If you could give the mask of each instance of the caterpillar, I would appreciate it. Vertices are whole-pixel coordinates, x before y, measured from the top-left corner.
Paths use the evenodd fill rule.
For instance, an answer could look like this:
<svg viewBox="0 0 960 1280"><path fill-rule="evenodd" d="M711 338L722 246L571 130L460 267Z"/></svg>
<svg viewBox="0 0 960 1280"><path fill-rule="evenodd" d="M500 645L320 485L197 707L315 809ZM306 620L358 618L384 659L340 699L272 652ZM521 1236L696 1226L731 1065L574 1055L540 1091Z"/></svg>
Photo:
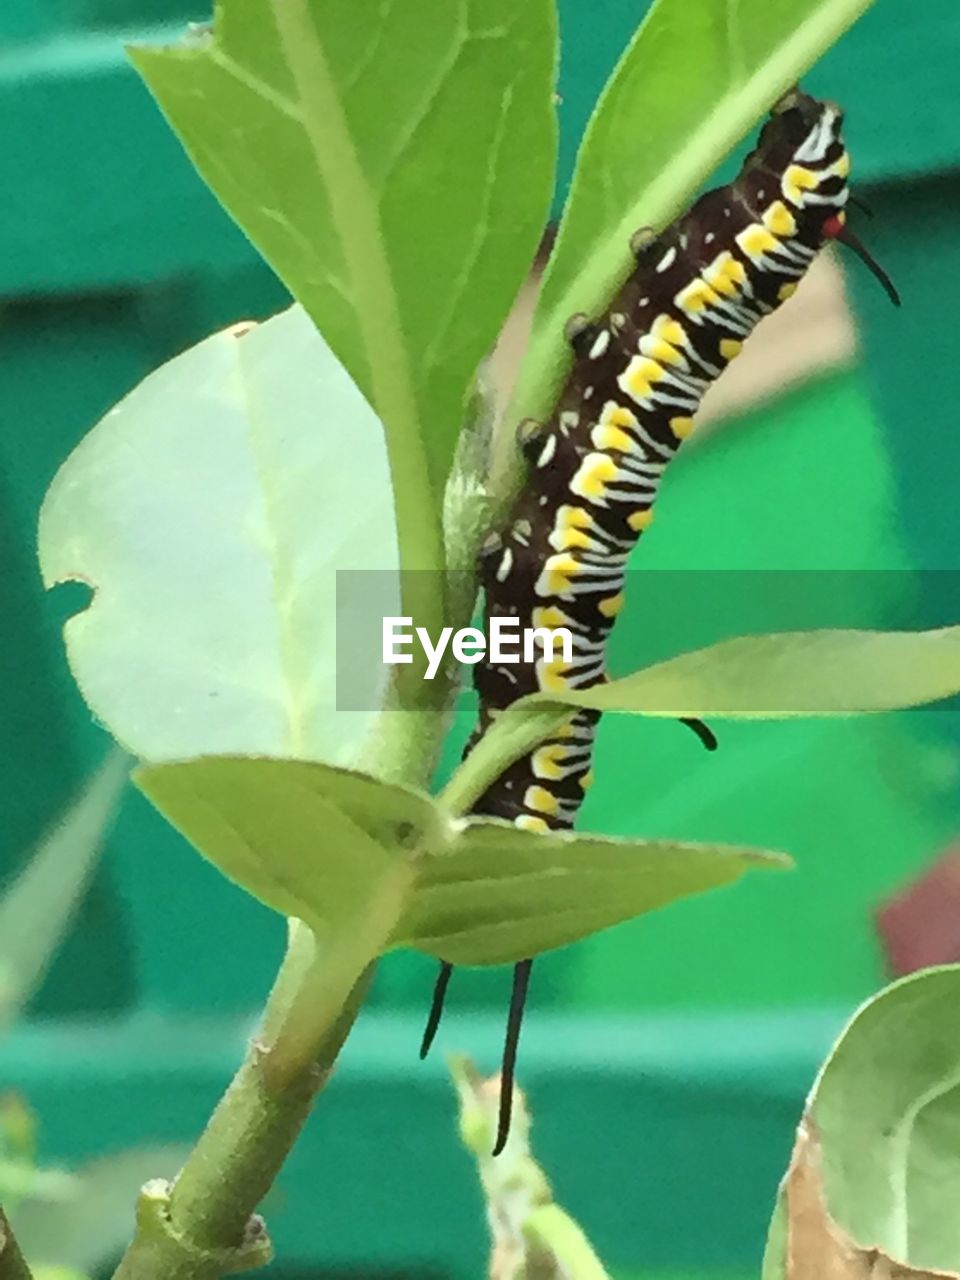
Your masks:
<svg viewBox="0 0 960 1280"><path fill-rule="evenodd" d="M842 136L843 114L838 107L794 90L776 105L734 182L708 192L660 236L641 231L631 243L637 264L600 319L576 316L566 325L574 363L550 421L521 423L519 440L530 474L503 527L489 535L478 558L487 632L494 617L518 617L520 628L569 628L573 639L572 660L563 663L545 649L535 661L507 666L482 663L474 669L481 712L467 752L502 710L527 693L589 687L605 680L605 645L621 607L628 555L651 522L657 490L666 467L692 429L703 394L739 352L759 321L789 299L820 249L832 239L846 243L867 263L897 305L900 299L887 276L845 224L850 163ZM578 710L555 734L508 768L482 795L472 810L538 833L571 828L592 778L591 758L598 713ZM503 1057L496 1155L506 1142L518 1039L532 960L516 964ZM424 1057L436 1032L452 970L443 963L420 1052ZM691 722L708 747L717 745L705 725Z"/></svg>

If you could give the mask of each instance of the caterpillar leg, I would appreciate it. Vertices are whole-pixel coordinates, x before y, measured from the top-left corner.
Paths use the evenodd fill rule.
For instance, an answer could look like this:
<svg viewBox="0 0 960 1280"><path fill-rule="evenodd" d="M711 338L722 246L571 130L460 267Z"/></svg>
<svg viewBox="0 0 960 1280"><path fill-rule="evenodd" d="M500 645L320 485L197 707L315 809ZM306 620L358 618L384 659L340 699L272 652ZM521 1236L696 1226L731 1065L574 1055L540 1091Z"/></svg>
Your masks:
<svg viewBox="0 0 960 1280"><path fill-rule="evenodd" d="M701 720L694 718L681 718L679 722L691 729L708 751L715 751L718 746L718 740L712 730Z"/></svg>
<svg viewBox="0 0 960 1280"><path fill-rule="evenodd" d="M419 1051L421 1061L427 1057L440 1024L447 990L453 970L453 966L445 962L441 962L434 988L430 1008Z"/></svg>
<svg viewBox="0 0 960 1280"><path fill-rule="evenodd" d="M507 1022L500 1078L500 1092L497 1135L492 1155L497 1157L504 1149L510 1129L516 1060L523 1015L533 960L527 959L514 965L511 997Z"/></svg>

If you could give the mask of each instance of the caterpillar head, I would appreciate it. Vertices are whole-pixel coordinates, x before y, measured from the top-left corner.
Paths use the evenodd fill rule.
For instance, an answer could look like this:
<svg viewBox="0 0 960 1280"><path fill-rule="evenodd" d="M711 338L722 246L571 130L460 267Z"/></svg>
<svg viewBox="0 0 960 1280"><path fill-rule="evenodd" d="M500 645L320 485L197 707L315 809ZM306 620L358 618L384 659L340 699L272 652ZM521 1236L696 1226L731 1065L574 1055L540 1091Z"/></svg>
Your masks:
<svg viewBox="0 0 960 1280"><path fill-rule="evenodd" d="M771 177L778 181L781 197L797 218L800 237L813 245L838 234L845 220L845 209L849 196L847 178L851 164L842 137L843 113L834 103L817 100L795 88L777 103L762 131L756 149L748 159L746 168L763 178L763 190Z"/></svg>
<svg viewBox="0 0 960 1280"><path fill-rule="evenodd" d="M781 150L781 193L788 205L799 212L801 222L813 233L823 239L835 237L844 225L849 194L848 181L850 162L842 136L844 117L839 107L831 102L817 100L797 90L793 90L776 104L765 130L775 135L777 148Z"/></svg>
<svg viewBox="0 0 960 1280"><path fill-rule="evenodd" d="M816 100L794 88L776 105L761 137L771 131L771 145L788 146L792 149L781 172L781 188L784 198L798 211L797 222L815 244L834 239L839 240L858 255L876 277L894 304L900 306L899 295L889 276L846 225L846 206L850 197L848 182L850 163L842 136L843 112L832 102ZM776 145L772 140L774 131L781 140Z"/></svg>

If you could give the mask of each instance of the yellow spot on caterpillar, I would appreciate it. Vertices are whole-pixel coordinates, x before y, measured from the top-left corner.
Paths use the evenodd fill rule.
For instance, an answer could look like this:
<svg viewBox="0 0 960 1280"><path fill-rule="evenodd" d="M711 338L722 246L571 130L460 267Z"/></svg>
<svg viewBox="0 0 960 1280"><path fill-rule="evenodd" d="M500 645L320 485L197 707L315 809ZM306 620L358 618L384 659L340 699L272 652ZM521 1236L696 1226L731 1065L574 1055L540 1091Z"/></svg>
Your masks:
<svg viewBox="0 0 960 1280"><path fill-rule="evenodd" d="M592 786L595 779L594 771L591 769L584 773L579 780L579 786L585 793Z"/></svg>
<svg viewBox="0 0 960 1280"><path fill-rule="evenodd" d="M598 422L591 433L591 440L595 447L602 450L615 449L621 452L628 452L632 450L634 443L630 437L626 435L624 429L635 428L639 425L636 417L629 409L612 401L606 401Z"/></svg>
<svg viewBox="0 0 960 1280"><path fill-rule="evenodd" d="M796 282L787 282L780 287L777 297L780 302L785 301L794 295L798 287Z"/></svg>
<svg viewBox="0 0 960 1280"><path fill-rule="evenodd" d="M677 306L686 313L695 315L703 311L710 305L720 301L719 297L706 281L698 277L676 294L674 301Z"/></svg>
<svg viewBox="0 0 960 1280"><path fill-rule="evenodd" d="M837 176L844 178L849 176L851 165L849 153L844 151L833 166L833 173Z"/></svg>
<svg viewBox="0 0 960 1280"><path fill-rule="evenodd" d="M588 529L592 524L592 518L589 512L583 508L565 504L558 508L556 519L557 528L567 528Z"/></svg>
<svg viewBox="0 0 960 1280"><path fill-rule="evenodd" d="M781 188L786 199L791 203L798 206L803 204L803 192L807 190L815 190L818 184L818 179L816 174L800 165L792 164L786 170L782 179Z"/></svg>
<svg viewBox="0 0 960 1280"><path fill-rule="evenodd" d="M577 472L571 480L569 486L572 493L589 500L603 500L606 485L617 478L617 467L613 460L606 453L590 453L582 462Z"/></svg>
<svg viewBox="0 0 960 1280"><path fill-rule="evenodd" d="M635 356L631 360L627 368L618 378L619 385L638 403L645 401L652 393L653 384L663 379L665 372L662 366L654 360L641 356Z"/></svg>
<svg viewBox="0 0 960 1280"><path fill-rule="evenodd" d="M572 669L557 657L550 661L545 660L537 664L539 689L544 692L564 692L568 687L567 677Z"/></svg>
<svg viewBox="0 0 960 1280"><path fill-rule="evenodd" d="M523 803L525 807L554 816L559 810L559 799L542 786L532 786L527 788L524 794Z"/></svg>
<svg viewBox="0 0 960 1280"><path fill-rule="evenodd" d="M537 586L538 593L549 595L563 595L569 588L571 579L579 573L580 565L572 555L565 553L549 556L545 564L543 572Z"/></svg>
<svg viewBox="0 0 960 1280"><path fill-rule="evenodd" d="M786 238L796 234L797 226L795 219L785 204L781 201L774 201L762 214L763 223L772 234L781 238Z"/></svg>
<svg viewBox="0 0 960 1280"><path fill-rule="evenodd" d="M835 216L840 226L842 226L846 223L847 219L847 215L846 211L839 211Z"/></svg>
<svg viewBox="0 0 960 1280"><path fill-rule="evenodd" d="M746 270L743 264L727 250L720 254L703 270L703 277L718 294L728 297L736 296L740 291L740 287L746 279Z"/></svg>
<svg viewBox="0 0 960 1280"><path fill-rule="evenodd" d="M620 592L615 595L602 600L598 604L597 608L602 615L607 618L615 618L620 612L624 603L624 593Z"/></svg>
<svg viewBox="0 0 960 1280"><path fill-rule="evenodd" d="M650 331L653 336L661 339L674 347L682 347L686 345L687 335L681 324L671 316L667 314L662 314L656 318L651 327Z"/></svg>
<svg viewBox="0 0 960 1280"><path fill-rule="evenodd" d="M778 248L778 240L767 228L760 224L751 224L736 236L736 243L751 260L756 261L762 259L765 254Z"/></svg>
<svg viewBox="0 0 960 1280"><path fill-rule="evenodd" d="M562 777L562 762L566 753L566 749L561 743L549 743L539 748L531 755L531 763L535 777L551 780L556 780Z"/></svg>
<svg viewBox="0 0 960 1280"><path fill-rule="evenodd" d="M550 545L557 551L569 551L590 546L590 538L583 530L571 527L555 528L549 538Z"/></svg>
<svg viewBox="0 0 960 1280"><path fill-rule="evenodd" d="M631 529L637 532L641 532L647 528L652 522L654 514L653 509L638 509L629 515L628 520L628 524Z"/></svg>
<svg viewBox="0 0 960 1280"><path fill-rule="evenodd" d="M626 432L617 427L599 424L593 428L591 435L591 441L595 448L603 451L614 450L625 453L630 452L634 444L632 437Z"/></svg>
<svg viewBox="0 0 960 1280"><path fill-rule="evenodd" d="M570 620L555 604L543 607L535 608L532 612L532 624L534 628L556 629L568 625Z"/></svg>
<svg viewBox="0 0 960 1280"><path fill-rule="evenodd" d="M557 510L554 526L549 539L551 545L556 550L569 550L579 547L587 547L591 544L587 531L592 523L589 513L581 508L565 504Z"/></svg>
<svg viewBox="0 0 960 1280"><path fill-rule="evenodd" d="M678 416L670 419L669 425L675 436L681 440L685 439L694 430L694 421L693 417L687 416Z"/></svg>
<svg viewBox="0 0 960 1280"><path fill-rule="evenodd" d="M684 357L677 347L660 333L653 331L640 337L638 348L641 353L665 366L669 366L683 363Z"/></svg>
<svg viewBox="0 0 960 1280"><path fill-rule="evenodd" d="M634 428L639 425L636 417L629 409L609 400L604 406L599 421L600 425L607 425L625 428Z"/></svg>
<svg viewBox="0 0 960 1280"><path fill-rule="evenodd" d="M519 828L539 833L547 833L550 829L548 823L542 818L531 815L521 814L514 819L514 825Z"/></svg>
<svg viewBox="0 0 960 1280"><path fill-rule="evenodd" d="M726 338L722 338L719 344L719 352L722 358L727 361L731 361L739 355L742 350L743 345L742 341Z"/></svg>

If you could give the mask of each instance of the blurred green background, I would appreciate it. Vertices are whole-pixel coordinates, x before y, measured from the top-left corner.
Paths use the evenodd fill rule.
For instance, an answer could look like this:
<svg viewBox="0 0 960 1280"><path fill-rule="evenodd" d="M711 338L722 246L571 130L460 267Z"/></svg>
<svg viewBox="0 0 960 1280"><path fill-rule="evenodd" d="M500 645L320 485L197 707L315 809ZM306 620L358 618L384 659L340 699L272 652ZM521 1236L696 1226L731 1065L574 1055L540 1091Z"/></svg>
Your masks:
<svg viewBox="0 0 960 1280"><path fill-rule="evenodd" d="M953 711L854 722L718 726L722 749L709 757L682 727L607 719L599 739L597 780L582 821L593 830L746 842L789 850L798 861L794 874L761 876L539 960L520 1064L536 1120L535 1142L559 1195L617 1274L669 1280L756 1275L767 1218L804 1093L829 1040L851 1009L886 977L872 917L879 902L932 861L959 829L960 734ZM952 392L960 262L960 14L954 0L881 0L806 80L805 88L844 103L858 186L877 212L863 233L904 294L899 313L855 262L848 280L862 344L860 359L711 434L675 464L637 567L666 572L677 610L651 609L638 578L616 640L618 668L713 637L691 634L697 619L728 633L783 626L774 574L840 574L821 621L904 626L959 619L949 571L960 567L960 535L951 480L960 459ZM0 873L10 876L105 752L106 735L92 723L66 669L58 626L75 601L41 592L34 543L38 504L59 463L101 414L158 363L225 323L278 310L285 295L201 185L122 54L123 40L171 38L187 19L207 16L175 0L8 0L0 18L0 107L6 160L0 218L0 537L3 549L0 720L0 772L5 814ZM190 1140L235 1067L283 947L283 924L223 881L131 791L72 931L26 1017L0 1046L0 1086L21 1091L40 1117L40 1158L73 1164L129 1148ZM347 1271L467 1277L481 1273L486 1231L473 1171L455 1136L455 1106L440 1054L423 1066L415 1054L433 967L425 957L389 957L335 1079L267 1206L284 1276ZM563 44L559 205L591 102L645 8L634 0L560 0ZM440 1046L471 1051L485 1069L497 1067L507 973L458 973ZM703 608L698 570L730 570L721 616ZM457 726L462 740L471 716L468 698Z"/></svg>

